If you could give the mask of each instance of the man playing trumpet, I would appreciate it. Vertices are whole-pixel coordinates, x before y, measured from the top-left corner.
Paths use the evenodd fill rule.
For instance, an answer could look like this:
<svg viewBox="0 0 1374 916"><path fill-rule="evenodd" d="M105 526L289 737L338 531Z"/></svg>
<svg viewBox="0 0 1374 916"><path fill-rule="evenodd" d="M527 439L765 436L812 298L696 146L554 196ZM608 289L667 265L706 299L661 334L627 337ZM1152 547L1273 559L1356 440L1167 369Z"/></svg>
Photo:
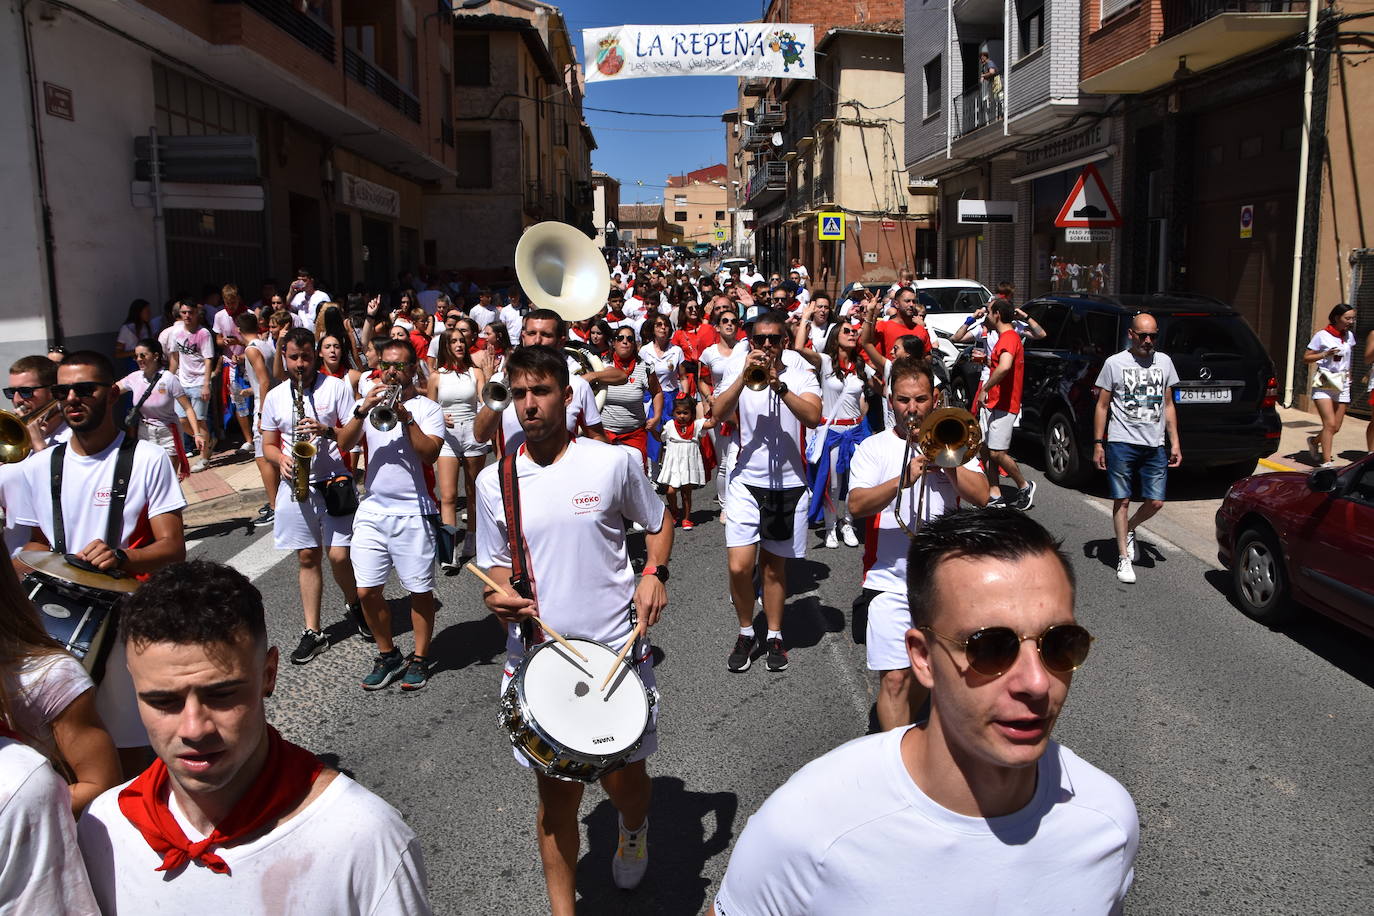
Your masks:
<svg viewBox="0 0 1374 916"><path fill-rule="evenodd" d="M867 666L881 677L875 711L881 731L913 723L915 711L924 703L928 690L914 685L904 637L912 625L908 600L907 557L910 540L902 525L913 529L962 505L983 506L988 501L989 486L975 455L958 468L936 467L914 442L903 480L903 467L909 436L916 436L935 405L931 363L902 356L891 363L888 398L895 421L892 427L861 442L851 459L849 507L855 518L870 518L868 538L877 538L873 562L864 576L863 587L869 600L866 633ZM925 588L925 583L913 583L914 588Z"/></svg>

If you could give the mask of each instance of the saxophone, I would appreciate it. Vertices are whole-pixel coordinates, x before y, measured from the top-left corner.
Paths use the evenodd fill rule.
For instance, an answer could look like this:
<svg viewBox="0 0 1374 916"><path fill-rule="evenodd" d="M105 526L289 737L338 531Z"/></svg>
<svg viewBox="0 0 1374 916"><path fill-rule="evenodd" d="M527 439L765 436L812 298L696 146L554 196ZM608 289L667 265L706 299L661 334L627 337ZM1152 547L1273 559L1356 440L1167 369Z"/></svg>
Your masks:
<svg viewBox="0 0 1374 916"><path fill-rule="evenodd" d="M309 440L309 436L295 431L304 416L303 372L295 381L292 387L294 411L292 455L294 463L294 469L291 482L291 500L296 503L309 501L310 487L311 461L318 450Z"/></svg>

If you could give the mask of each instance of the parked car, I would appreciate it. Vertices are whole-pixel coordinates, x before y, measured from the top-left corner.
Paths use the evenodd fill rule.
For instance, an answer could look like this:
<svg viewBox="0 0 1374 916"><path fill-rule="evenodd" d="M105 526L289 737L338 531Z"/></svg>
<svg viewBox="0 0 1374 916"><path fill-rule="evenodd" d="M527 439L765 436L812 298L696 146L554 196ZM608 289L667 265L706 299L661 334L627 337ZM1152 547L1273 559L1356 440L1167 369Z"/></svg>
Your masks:
<svg viewBox="0 0 1374 916"><path fill-rule="evenodd" d="M1158 350L1172 358L1180 380L1174 392L1185 469L1209 469L1232 480L1252 472L1258 460L1277 451L1282 424L1275 408L1278 390L1274 366L1254 332L1239 313L1217 300L1183 294L1124 295L1116 296L1058 293L1028 302L1023 308L1046 330L1046 338L1027 341L1020 432L1042 442L1047 477L1066 486L1077 482L1090 471L1096 391L1094 384L1106 357L1127 347L1128 322L1139 311L1149 311L1159 322Z"/></svg>
<svg viewBox="0 0 1374 916"><path fill-rule="evenodd" d="M692 256L698 258L708 258L713 256L715 252L714 247L708 243L695 243L692 249Z"/></svg>
<svg viewBox="0 0 1374 916"><path fill-rule="evenodd" d="M926 308L925 324L932 337L932 343L940 352L945 368L951 372L960 353L960 347L952 342L952 336L968 316L991 299L991 295L985 287L975 281L959 279L926 279L914 281L918 296ZM886 299L891 283L855 283L849 288L851 292L857 287L870 291L880 299Z"/></svg>
<svg viewBox="0 0 1374 916"><path fill-rule="evenodd" d="M729 257L722 259L717 271L726 275L731 268L738 267L743 275L745 272L748 264L751 263L750 259L738 257Z"/></svg>
<svg viewBox="0 0 1374 916"><path fill-rule="evenodd" d="M642 261L650 261L657 260L661 255L661 249L657 246L648 246L639 250L639 255Z"/></svg>
<svg viewBox="0 0 1374 916"><path fill-rule="evenodd" d="M1244 478L1232 485L1216 515L1218 559L1231 573L1235 596L1244 613L1267 625L1285 624L1310 608L1374 637L1374 484L1374 455L1343 468L1320 469L1313 472L1280 472Z"/></svg>

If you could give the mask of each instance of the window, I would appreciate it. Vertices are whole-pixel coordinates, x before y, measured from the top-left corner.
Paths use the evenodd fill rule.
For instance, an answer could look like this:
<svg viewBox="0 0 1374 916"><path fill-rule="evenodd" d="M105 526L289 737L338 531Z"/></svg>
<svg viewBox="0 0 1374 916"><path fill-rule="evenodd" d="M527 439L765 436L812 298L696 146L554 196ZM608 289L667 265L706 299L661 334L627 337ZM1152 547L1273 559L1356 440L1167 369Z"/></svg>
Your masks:
<svg viewBox="0 0 1374 916"><path fill-rule="evenodd" d="M925 116L928 117L940 111L941 107L942 63L942 55L938 55L923 67L925 95Z"/></svg>
<svg viewBox="0 0 1374 916"><path fill-rule="evenodd" d="M1135 4L1138 0L1102 0L1101 9L1101 21L1105 21L1120 12Z"/></svg>
<svg viewBox="0 0 1374 916"><path fill-rule="evenodd" d="M370 62L376 63L376 27L372 25L350 25L344 27L344 45L353 50Z"/></svg>
<svg viewBox="0 0 1374 916"><path fill-rule="evenodd" d="M1035 52L1044 45L1044 0L1021 0L1018 4L1018 15L1020 27L1020 55L1025 56Z"/></svg>
<svg viewBox="0 0 1374 916"><path fill-rule="evenodd" d="M490 86L490 53L489 36L484 34L473 35L463 34L455 37L455 63L454 80L456 85L481 87Z"/></svg>
<svg viewBox="0 0 1374 916"><path fill-rule="evenodd" d="M688 216L687 211L674 211L674 222L683 222L687 220Z"/></svg>
<svg viewBox="0 0 1374 916"><path fill-rule="evenodd" d="M1117 338L1117 315L1096 311L1073 312L1063 328L1058 344L1058 349L1069 350L1077 353L1094 356L1102 356L1110 354L1120 349L1120 342Z"/></svg>
<svg viewBox="0 0 1374 916"><path fill-rule="evenodd" d="M258 135L257 111L246 102L228 95L211 86L156 64L153 70L157 130L164 136L213 135L227 134Z"/></svg>
<svg viewBox="0 0 1374 916"><path fill-rule="evenodd" d="M685 207L687 203L686 195L674 195L674 205L677 207Z"/></svg>
<svg viewBox="0 0 1374 916"><path fill-rule="evenodd" d="M401 56L399 82L413 94L418 92L418 68L419 70L417 40L413 35L403 34L401 40Z"/></svg>
<svg viewBox="0 0 1374 916"><path fill-rule="evenodd" d="M1069 311L1067 306L1061 304L1041 301L1029 304L1025 310L1046 332L1046 336L1041 340L1028 340L1026 345L1032 348L1055 348L1059 346L1059 335Z"/></svg>
<svg viewBox="0 0 1374 916"><path fill-rule="evenodd" d="M726 215L726 211L722 210L715 210L714 213L714 220L719 221L724 220Z"/></svg>
<svg viewBox="0 0 1374 916"><path fill-rule="evenodd" d="M457 172L456 188L487 189L492 187L492 157L491 134L490 130L461 130L456 132Z"/></svg>

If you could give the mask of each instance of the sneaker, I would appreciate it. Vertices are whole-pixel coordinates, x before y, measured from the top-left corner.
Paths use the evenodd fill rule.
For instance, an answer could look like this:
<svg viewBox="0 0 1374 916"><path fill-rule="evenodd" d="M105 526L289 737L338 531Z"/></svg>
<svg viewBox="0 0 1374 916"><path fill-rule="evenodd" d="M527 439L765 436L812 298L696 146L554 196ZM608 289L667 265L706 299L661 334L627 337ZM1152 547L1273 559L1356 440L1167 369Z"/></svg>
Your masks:
<svg viewBox="0 0 1374 916"><path fill-rule="evenodd" d="M244 443L239 447L238 452L244 454L251 454L254 450L253 442L249 441Z"/></svg>
<svg viewBox="0 0 1374 916"><path fill-rule="evenodd" d="M328 639L323 633L307 628L302 631L300 642L297 647L290 655L290 660L296 664L306 664L329 647Z"/></svg>
<svg viewBox="0 0 1374 916"><path fill-rule="evenodd" d="M1334 460L1323 462L1320 466L1321 469L1328 469L1337 467L1337 462Z"/></svg>
<svg viewBox="0 0 1374 916"><path fill-rule="evenodd" d="M1036 481L1028 481L1027 486L1019 491L1010 504L1012 507L1022 511L1027 511L1032 507L1034 495L1036 491Z"/></svg>
<svg viewBox="0 0 1374 916"><path fill-rule="evenodd" d="M740 634L732 651L728 658L728 669L733 672L740 673L747 671L751 667L753 653L758 645L754 637Z"/></svg>
<svg viewBox="0 0 1374 916"><path fill-rule="evenodd" d="M206 458L201 458L191 465L191 470L193 473L205 471L208 466L208 462Z"/></svg>
<svg viewBox="0 0 1374 916"><path fill-rule="evenodd" d="M375 638L366 621L361 603L353 603L346 606L346 616L356 625L360 639L366 642L375 643Z"/></svg>
<svg viewBox="0 0 1374 916"><path fill-rule="evenodd" d="M1004 497L1000 495L991 498L988 501L985 507L989 509L1000 508L1006 508L1008 504Z"/></svg>
<svg viewBox="0 0 1374 916"><path fill-rule="evenodd" d="M263 521L274 514L274 510L270 504L265 504L259 508L257 516L257 521Z"/></svg>
<svg viewBox="0 0 1374 916"><path fill-rule="evenodd" d="M856 534L852 526L849 522L844 522L839 527L840 535L844 543L848 547L857 547L859 544Z"/></svg>
<svg viewBox="0 0 1374 916"><path fill-rule="evenodd" d="M825 548L836 549L839 547L839 542L836 530L832 528L827 531L824 543Z"/></svg>
<svg viewBox="0 0 1374 916"><path fill-rule="evenodd" d="M1136 575L1133 569L1131 558L1127 556L1119 557L1117 568L1117 577L1120 582L1133 585L1136 581Z"/></svg>
<svg viewBox="0 0 1374 916"><path fill-rule="evenodd" d="M273 524L275 520L275 511L269 507L265 513L260 512L253 524L258 524L262 525Z"/></svg>
<svg viewBox="0 0 1374 916"><path fill-rule="evenodd" d="M1321 464L1321 456L1319 442L1319 437L1314 435L1307 437L1307 445L1308 453L1314 463Z"/></svg>
<svg viewBox="0 0 1374 916"><path fill-rule="evenodd" d="M1138 562L1140 558L1138 545L1136 535L1134 530L1129 530L1127 535L1126 546L1127 547L1125 556L1130 559L1132 563Z"/></svg>
<svg viewBox="0 0 1374 916"><path fill-rule="evenodd" d="M426 686L429 664L426 658L412 654L409 658L403 675L401 679L400 688L404 691L416 691Z"/></svg>
<svg viewBox="0 0 1374 916"><path fill-rule="evenodd" d="M779 637L767 641L768 646L766 660L766 669L771 672L785 671L788 666L788 656L783 646L783 642Z"/></svg>
<svg viewBox="0 0 1374 916"><path fill-rule="evenodd" d="M684 519L681 525L683 530L692 530L695 526L693 522L689 519Z"/></svg>
<svg viewBox="0 0 1374 916"><path fill-rule="evenodd" d="M372 671L362 681L362 687L366 690L376 690L384 688L400 677L407 670L409 660L394 648L389 655L379 655L375 657Z"/></svg>
<svg viewBox="0 0 1374 916"><path fill-rule="evenodd" d="M641 881L647 868L647 819L638 832L632 833L626 830L622 821L620 825L617 850L612 863L612 875L615 885L622 890L633 890Z"/></svg>

